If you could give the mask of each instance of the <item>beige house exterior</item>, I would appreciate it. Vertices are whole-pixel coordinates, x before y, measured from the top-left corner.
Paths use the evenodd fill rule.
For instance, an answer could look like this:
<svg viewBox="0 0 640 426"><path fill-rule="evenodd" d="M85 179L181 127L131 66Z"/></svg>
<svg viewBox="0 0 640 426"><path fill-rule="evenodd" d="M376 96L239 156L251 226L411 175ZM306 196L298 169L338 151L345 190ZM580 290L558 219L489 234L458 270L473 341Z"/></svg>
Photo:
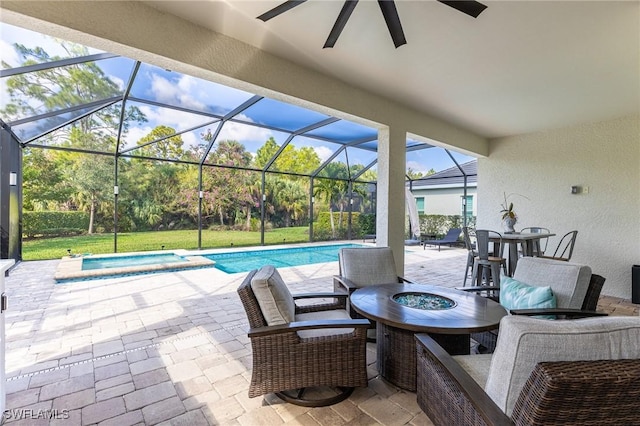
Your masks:
<svg viewBox="0 0 640 426"><path fill-rule="evenodd" d="M415 200L419 215L463 215L464 178L458 167L454 166L422 179L413 180L408 183ZM467 176L467 216L477 216L477 159L460 165Z"/></svg>

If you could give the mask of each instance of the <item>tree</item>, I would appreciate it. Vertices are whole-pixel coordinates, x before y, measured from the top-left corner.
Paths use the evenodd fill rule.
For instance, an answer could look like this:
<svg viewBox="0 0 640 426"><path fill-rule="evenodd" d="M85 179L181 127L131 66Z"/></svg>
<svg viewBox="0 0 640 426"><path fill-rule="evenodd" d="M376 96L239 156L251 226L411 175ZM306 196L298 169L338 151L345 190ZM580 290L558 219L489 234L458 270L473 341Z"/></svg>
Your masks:
<svg viewBox="0 0 640 426"><path fill-rule="evenodd" d="M94 226L97 212L100 208L101 203L107 202L111 200L113 195L114 157L100 155L82 154L77 154L73 153L76 158L68 172L66 180L72 188L73 195L69 198L79 209L88 210L90 215L90 220L87 233L92 234L94 230ZM71 143L76 140L81 139L85 139L82 143L91 143L85 140L90 139L95 135L84 133L78 129L74 129L70 136Z"/></svg>
<svg viewBox="0 0 640 426"><path fill-rule="evenodd" d="M298 181L285 177L278 176L276 179L276 189L274 193L275 197L274 197L276 204L284 211L284 226L287 227L291 226L291 220L297 220L300 214L304 213L306 194L304 188Z"/></svg>
<svg viewBox="0 0 640 426"><path fill-rule="evenodd" d="M113 194L114 157L96 155L88 156L66 151L59 151L54 154L29 154L24 166L25 208L77 208L87 210L90 214L89 234L93 232L98 213L108 211ZM69 113L67 109L80 106L89 102L114 99L123 94L122 88L100 69L99 62L85 62L62 67L57 67L15 75L6 79L6 86L9 99L4 110L0 111L4 120L9 121L45 113ZM122 103L114 103L45 136L41 143L104 152L115 153L116 139ZM60 56L52 56L42 47L28 48L20 44L14 44L14 49L20 58L20 67L61 60ZM129 106L125 112L121 130L126 134L129 124L134 121L142 122L147 120L138 108ZM61 117L51 116L33 124L34 131L30 137L50 130L59 123ZM63 41L55 40L72 57L81 57L90 54L86 47ZM37 182L44 182L56 191L47 191ZM73 114L82 113L82 108ZM3 62L5 69L10 67Z"/></svg>
<svg viewBox="0 0 640 426"><path fill-rule="evenodd" d="M138 153L142 156L163 159L182 159L184 155L183 147L184 143L182 137L176 134L175 129L163 125L155 127L150 133L139 140L136 145L141 146ZM153 143L153 141L159 141Z"/></svg>
<svg viewBox="0 0 640 426"><path fill-rule="evenodd" d="M23 208L26 210L47 210L55 207L61 204L71 196L70 186L64 184L64 179L63 168L59 166L59 162L55 151L38 149L31 149L27 148L23 152Z"/></svg>
<svg viewBox="0 0 640 426"><path fill-rule="evenodd" d="M2 114L8 121L52 111L59 111L97 100L106 100L122 94L122 89L106 75L96 62L86 62L63 67L58 67L11 76L6 80L7 90L10 100ZM114 149L122 103L116 103L73 123L72 125L57 131L50 135L51 141L68 141L71 130L77 128L86 133L95 133L94 141L111 142L109 147L100 147ZM50 56L42 47L29 48L16 43L13 48L21 58L20 66L25 66L49 62L61 59L57 56ZM123 124L123 132L127 133L129 121L146 122L144 114L136 107L130 107L126 109ZM61 47L75 57L85 56L90 53L86 47L65 41L56 40ZM3 62L4 69L10 66ZM48 130L46 125L40 130ZM105 139L109 135L113 139Z"/></svg>
<svg viewBox="0 0 640 426"><path fill-rule="evenodd" d="M307 174L315 170L320 166L321 162L320 158L313 148L309 147L303 147L296 149L294 145L288 144L282 151L272 165L269 170L274 171L283 171L303 174ZM257 150L254 163L257 168L263 169L273 157L281 147L277 143L273 137L270 137L261 148Z"/></svg>
<svg viewBox="0 0 640 426"><path fill-rule="evenodd" d="M411 180L415 180L424 177L422 173L418 171L413 170L410 166L406 171L406 176Z"/></svg>
<svg viewBox="0 0 640 426"><path fill-rule="evenodd" d="M251 154L247 151L244 146L236 141L221 141L211 156L212 162L223 167L208 167L203 170L203 180L205 179L207 193L205 197L206 205L209 212L217 212L222 226L225 222L225 217L229 216L229 211L239 207L245 209L253 203L250 186L250 172L234 167L246 168L250 165L252 158Z"/></svg>
<svg viewBox="0 0 640 426"><path fill-rule="evenodd" d="M336 205L340 208L339 227L341 227L342 221L342 213L344 209L346 199L347 181L335 179L336 177L343 176L348 173L345 163L336 162L327 164L322 173L328 178L323 178L317 179L314 189L314 196L318 196L320 200L324 202L328 205L330 214L330 221L332 232L332 237L336 238L336 232L333 214L333 206Z"/></svg>

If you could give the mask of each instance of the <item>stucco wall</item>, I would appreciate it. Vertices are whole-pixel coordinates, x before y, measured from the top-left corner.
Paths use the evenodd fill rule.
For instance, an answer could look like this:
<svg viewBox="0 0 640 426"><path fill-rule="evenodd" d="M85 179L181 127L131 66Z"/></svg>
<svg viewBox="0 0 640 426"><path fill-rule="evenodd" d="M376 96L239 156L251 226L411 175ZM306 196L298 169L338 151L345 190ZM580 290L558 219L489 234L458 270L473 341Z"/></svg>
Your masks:
<svg viewBox="0 0 640 426"><path fill-rule="evenodd" d="M519 219L516 229L526 226L543 226L560 235L575 229L579 231L572 261L590 265L594 272L607 278L602 294L627 298L631 298L631 266L640 263L640 117L627 117L604 122L585 124L575 127L498 139L490 142L490 157L478 159L478 227L501 230L499 211L504 192L521 194L529 199L516 195L510 197ZM589 193L571 194L571 185L589 187ZM549 248L555 248L559 236L549 241Z"/></svg>
<svg viewBox="0 0 640 426"><path fill-rule="evenodd" d="M464 191L460 188L433 188L429 189L413 189L414 198L425 197L425 210L424 214L453 215L461 215L461 199ZM473 196L473 206L469 206L474 216L477 214L477 188L470 186L467 190L467 196Z"/></svg>

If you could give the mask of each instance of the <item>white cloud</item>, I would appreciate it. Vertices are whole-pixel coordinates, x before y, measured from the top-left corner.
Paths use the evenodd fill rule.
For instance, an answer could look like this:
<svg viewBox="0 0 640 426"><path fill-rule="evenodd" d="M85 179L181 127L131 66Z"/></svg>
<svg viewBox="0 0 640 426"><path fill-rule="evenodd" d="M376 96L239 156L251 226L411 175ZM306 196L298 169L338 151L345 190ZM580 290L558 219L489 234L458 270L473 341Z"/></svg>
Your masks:
<svg viewBox="0 0 640 426"><path fill-rule="evenodd" d="M149 123L154 127L158 125L163 125L171 127L178 131L197 126L203 126L207 121L211 121L210 118L189 113L175 110L168 108L159 108L146 105L142 105L138 107L144 113L147 118Z"/></svg>
<svg viewBox="0 0 640 426"><path fill-rule="evenodd" d="M111 81L116 84L119 90L124 90L125 86L125 84L124 80L119 77L113 75L109 75L108 78Z"/></svg>
<svg viewBox="0 0 640 426"><path fill-rule="evenodd" d="M319 147L313 147L314 151L317 153L320 158L322 162L326 161L334 152L330 149L326 147L322 146L317 146Z"/></svg>
<svg viewBox="0 0 640 426"><path fill-rule="evenodd" d="M196 99L188 90L193 86L192 78L188 76L181 76L177 83L168 80L156 74L151 74L151 87L155 100L166 103L183 107L202 111L206 109L206 104Z"/></svg>
<svg viewBox="0 0 640 426"><path fill-rule="evenodd" d="M224 140L228 139L237 141L241 143L246 142L256 142L264 143L271 135L270 131L261 127L251 126L233 122L228 122L224 124L219 137L218 140Z"/></svg>
<svg viewBox="0 0 640 426"><path fill-rule="evenodd" d="M423 163L415 161L408 161L406 164L407 169L411 169L416 172L419 172L423 174L427 173L431 168L426 165Z"/></svg>
<svg viewBox="0 0 640 426"><path fill-rule="evenodd" d="M141 139L149 134L153 129L152 127L146 126L144 127L136 127L130 128L124 138L125 146L126 148L130 148L136 146L137 142Z"/></svg>
<svg viewBox="0 0 640 426"><path fill-rule="evenodd" d="M20 64L20 57L15 51L12 44L0 38L0 59L10 65L10 67L18 67Z"/></svg>

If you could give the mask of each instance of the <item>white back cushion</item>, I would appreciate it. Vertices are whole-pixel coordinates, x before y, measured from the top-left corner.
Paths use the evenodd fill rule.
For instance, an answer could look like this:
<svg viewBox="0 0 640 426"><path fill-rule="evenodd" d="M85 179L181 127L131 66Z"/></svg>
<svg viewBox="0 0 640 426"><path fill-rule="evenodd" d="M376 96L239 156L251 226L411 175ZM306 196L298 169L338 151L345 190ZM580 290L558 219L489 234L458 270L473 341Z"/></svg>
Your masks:
<svg viewBox="0 0 640 426"><path fill-rule="evenodd" d="M510 415L521 390L536 364L541 362L586 360L633 359L640 357L640 317L603 317L573 320L552 321L518 316L506 316L501 320L496 348L493 355L485 388L486 392L506 414Z"/></svg>
<svg viewBox="0 0 640 426"><path fill-rule="evenodd" d="M251 287L261 309L263 315L268 325L276 325L289 323L293 321L295 316L295 304L292 296L289 290L274 266L270 265L265 265L256 272L251 281Z"/></svg>
<svg viewBox="0 0 640 426"><path fill-rule="evenodd" d="M359 287L372 285L394 283L398 282L393 253L389 247L374 247L370 248L344 248L340 250L339 257L341 275L351 281Z"/></svg>
<svg viewBox="0 0 640 426"><path fill-rule="evenodd" d="M519 281L532 286L549 286L556 298L557 307L562 308L569 308L580 309L584 301L586 295L592 272L589 266L549 259L533 257L523 257L518 262L516 271L513 278Z"/></svg>

